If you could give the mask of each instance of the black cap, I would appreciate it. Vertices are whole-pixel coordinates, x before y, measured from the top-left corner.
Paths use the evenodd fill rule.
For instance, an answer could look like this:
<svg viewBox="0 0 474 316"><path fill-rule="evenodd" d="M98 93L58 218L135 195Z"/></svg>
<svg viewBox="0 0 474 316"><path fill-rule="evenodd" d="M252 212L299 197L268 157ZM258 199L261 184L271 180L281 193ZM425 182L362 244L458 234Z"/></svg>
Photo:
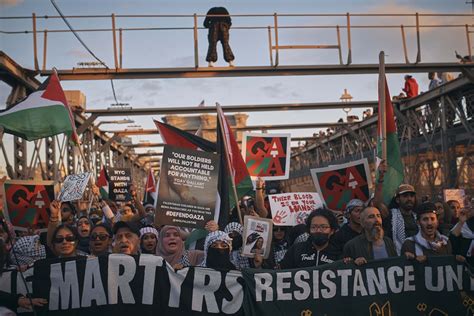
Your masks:
<svg viewBox="0 0 474 316"><path fill-rule="evenodd" d="M134 221L119 221L114 225L113 230L114 235L118 233L116 232L121 228L128 228L130 231L138 236L140 236L140 231L139 233L140 225L138 222Z"/></svg>
<svg viewBox="0 0 474 316"><path fill-rule="evenodd" d="M415 211L416 211L417 216L419 216L426 213L432 213L437 214L437 209L435 204L431 202L424 202L417 207Z"/></svg>

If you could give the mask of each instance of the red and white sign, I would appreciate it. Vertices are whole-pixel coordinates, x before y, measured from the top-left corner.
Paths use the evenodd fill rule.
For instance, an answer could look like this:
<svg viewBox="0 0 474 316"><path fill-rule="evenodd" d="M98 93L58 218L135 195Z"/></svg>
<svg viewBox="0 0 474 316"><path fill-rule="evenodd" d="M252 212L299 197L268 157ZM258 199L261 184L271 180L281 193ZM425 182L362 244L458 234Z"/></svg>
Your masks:
<svg viewBox="0 0 474 316"><path fill-rule="evenodd" d="M271 195L269 195L269 199L273 222L274 225L281 226L293 226L304 223L311 212L324 206L318 193L310 192L302 192L300 193L286 193Z"/></svg>

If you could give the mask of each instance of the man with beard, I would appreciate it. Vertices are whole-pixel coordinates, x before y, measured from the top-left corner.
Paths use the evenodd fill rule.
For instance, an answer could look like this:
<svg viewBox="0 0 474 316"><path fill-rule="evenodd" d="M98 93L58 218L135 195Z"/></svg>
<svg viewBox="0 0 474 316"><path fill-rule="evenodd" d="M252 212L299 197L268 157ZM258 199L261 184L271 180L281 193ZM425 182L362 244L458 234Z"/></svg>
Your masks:
<svg viewBox="0 0 474 316"><path fill-rule="evenodd" d="M357 237L349 241L344 247L343 254L344 260L346 263L353 260L356 265L361 265L367 263L369 260L380 259L397 256L394 244L390 238L384 236L384 231L382 225L382 220L380 212L376 207L366 207L362 212L360 216L363 233Z"/></svg>
<svg viewBox="0 0 474 316"><path fill-rule="evenodd" d="M384 229L388 237L392 238L396 248L397 253L400 255L402 246L406 238L414 236L418 233L418 226L416 222L414 211L416 204L416 193L413 186L406 184L401 184L398 189L395 200L399 207L391 209L388 217L384 218Z"/></svg>
<svg viewBox="0 0 474 316"><path fill-rule="evenodd" d="M360 235L362 231L362 227L360 223L360 214L364 207L364 202L359 199L352 199L346 206L345 215L348 220L335 234L333 240L334 245L342 252L344 246L347 242L356 237Z"/></svg>
<svg viewBox="0 0 474 316"><path fill-rule="evenodd" d="M139 251L140 241L139 235L140 235L138 227L140 225L136 222L128 222L120 221L115 224L113 231L115 236L114 241L113 253L120 253L132 255L137 255Z"/></svg>
<svg viewBox="0 0 474 316"><path fill-rule="evenodd" d="M280 268L285 269L320 266L321 265L334 262L340 258L341 252L330 242L330 238L334 233L338 226L336 218L330 210L324 209L318 209L310 214L307 219L306 228L310 235L307 241L293 244L288 250L280 264Z"/></svg>
<svg viewBox="0 0 474 316"><path fill-rule="evenodd" d="M437 230L439 225L435 204L430 202L425 202L417 207L416 211L417 215L417 222L420 227L420 231L414 236L407 238L401 249L401 253L405 255L408 259L416 259L421 262L425 261L427 256L451 255L452 251L451 244L446 236L441 235Z"/></svg>
<svg viewBox="0 0 474 316"><path fill-rule="evenodd" d="M460 211L459 221L457 223L451 231L451 233L449 237L453 247L453 254L460 255L465 257L468 264L472 267L474 267L474 206L471 201L470 203L467 203L466 207Z"/></svg>

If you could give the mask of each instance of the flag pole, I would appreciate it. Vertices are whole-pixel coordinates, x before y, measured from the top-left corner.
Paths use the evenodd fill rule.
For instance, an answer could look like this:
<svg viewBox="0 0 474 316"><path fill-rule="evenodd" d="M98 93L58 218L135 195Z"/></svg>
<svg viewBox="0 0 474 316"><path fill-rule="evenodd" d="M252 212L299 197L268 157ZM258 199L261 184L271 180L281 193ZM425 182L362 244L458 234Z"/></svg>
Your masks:
<svg viewBox="0 0 474 316"><path fill-rule="evenodd" d="M386 88L385 65L385 54L383 50L379 54L379 79L378 83L379 95L379 120L381 120L381 125L380 123L381 128L382 148L382 159L386 161L387 157L387 149L386 126Z"/></svg>
<svg viewBox="0 0 474 316"><path fill-rule="evenodd" d="M237 192L235 184L235 178L232 172L232 169L230 163L229 154L227 149L229 145L228 143L227 145L227 139L225 136L222 119L220 113L224 114L221 107L220 107L219 103L216 102L216 106L217 112L218 123L222 136L224 143L224 152L225 152L228 171L231 178L231 182L235 201L236 203L236 207L239 219L241 225L243 225L243 222L241 213L239 205L239 201Z"/></svg>

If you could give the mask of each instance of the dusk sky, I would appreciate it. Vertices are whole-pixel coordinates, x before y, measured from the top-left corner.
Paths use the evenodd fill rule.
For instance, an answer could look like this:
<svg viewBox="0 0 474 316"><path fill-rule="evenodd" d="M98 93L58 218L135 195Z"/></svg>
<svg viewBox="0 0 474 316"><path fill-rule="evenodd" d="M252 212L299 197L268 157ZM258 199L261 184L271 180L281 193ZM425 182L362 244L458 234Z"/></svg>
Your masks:
<svg viewBox="0 0 474 316"><path fill-rule="evenodd" d="M345 87L356 101L377 100L377 75L251 77L231 78L129 80L115 80L118 100L137 108L146 107L196 106L204 99L207 106L218 102L222 105L288 103L338 101ZM465 0L378 1L317 1L313 0L217 1L186 0L170 1L77 0L73 1L57 0L57 4L65 15L126 14L205 14L212 6L225 6L231 14L318 13L471 13L471 5L465 4ZM190 67L194 65L192 30L171 30L167 31L124 31L123 68ZM386 51L386 63L404 63L400 28L388 29L356 29L352 30L353 63L377 63L380 49ZM467 55L465 28L424 28L421 33L422 62L455 62L454 50ZM269 66L269 59L267 29L251 30L231 29L230 44L236 57L235 66ZM94 60L71 33L48 33L47 68L69 69L81 62ZM250 113L248 125L333 122L346 115L342 110L320 110L289 113ZM105 108L114 102L109 81L62 81L63 89L80 90L87 96L87 108ZM0 35L0 49L24 67L33 69L32 34ZM309 65L338 63L337 50L296 50L280 52L280 65ZM334 29L280 30L280 44L336 44L336 33ZM34 11L38 16L58 15L49 1L0 0L0 16L30 16ZM110 67L114 65L111 32L81 33L80 36L96 55ZM193 17L180 18L145 18L139 19L117 18L117 27L193 27ZM345 17L282 17L279 21L280 25L345 25ZM415 18L392 18L382 17L360 18L354 17L352 25L382 24L387 25L414 24ZM111 18L97 19L68 19L74 28L111 28ZM31 19L17 20L0 19L0 31L17 31L32 30ZM422 17L421 24L472 24L472 17ZM267 26L273 23L273 17L233 17L233 26ZM207 30L199 30L199 63L206 68ZM62 19L38 19L38 29L67 29ZM403 74L387 76L391 95L400 94L403 84ZM409 58L413 63L416 55L416 41L414 29L406 29ZM413 74L420 85L420 91L426 91L428 84L427 74ZM135 121L144 128L153 128L151 117L136 117ZM274 131L274 133L289 132L294 136L310 136L317 130ZM6 84L0 83L0 103L4 101L11 90ZM346 32L342 29L343 60L347 58ZM43 35L38 36L40 65L42 63ZM157 136L134 137L134 141L141 139L161 141ZM220 45L217 66L225 66ZM107 129L122 129L123 125L103 125ZM363 109L353 109L351 113L361 116ZM201 26L204 18L198 18ZM46 78L38 77L41 82Z"/></svg>

